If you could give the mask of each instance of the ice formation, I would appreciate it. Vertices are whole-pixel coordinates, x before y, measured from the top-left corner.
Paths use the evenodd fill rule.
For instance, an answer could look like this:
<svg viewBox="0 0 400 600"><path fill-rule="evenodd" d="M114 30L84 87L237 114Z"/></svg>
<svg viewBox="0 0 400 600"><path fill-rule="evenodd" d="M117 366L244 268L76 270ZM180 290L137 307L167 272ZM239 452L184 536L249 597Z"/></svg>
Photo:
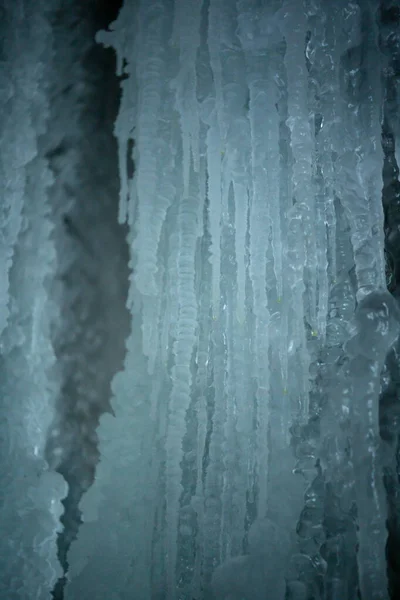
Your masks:
<svg viewBox="0 0 400 600"><path fill-rule="evenodd" d="M126 0L115 23L97 36L98 43L115 48L122 91L119 115L115 123L120 173L119 223L127 223L131 273L128 303L131 318L124 369L112 380L112 411L103 415L98 429L100 458L94 483L81 501L84 522L70 550L65 600L350 600L389 600L386 546L387 497L382 473L393 470L393 447L386 447L380 436L379 406L384 362L398 335L400 314L397 302L386 289L382 198L384 81L385 54L393 38L378 19L379 2L372 0ZM66 485L45 463L46 436L54 420L55 399L62 393L49 328L60 318L58 300L45 285L77 259L67 252L59 265L49 211L52 178L41 141L49 116L48 82L54 61L48 2L13 0L5 30L24 33L7 38L3 48L14 78L1 71L2 188L0 317L2 417L2 517L5 524L0 537L0 597L9 600L47 600L61 570L56 557L56 537ZM398 166L399 128L397 99L387 111ZM69 362L76 365L85 358L79 353ZM93 228L87 237L98 244Z"/></svg>
<svg viewBox="0 0 400 600"><path fill-rule="evenodd" d="M378 425L379 376L386 354L397 337L397 306L385 289L383 243L381 115L383 101L376 4L348 1L213 0L192 2L159 0L125 3L111 31L98 34L98 41L117 50L123 94L115 131L120 144L121 191L120 218L129 222L132 272L129 302L133 320L124 370L113 380L115 417L104 415L99 429L101 458L94 484L83 500L84 524L72 549L67 598L203 599L284 598L286 587L292 598L355 598L358 584L364 600L388 598L385 558L385 507ZM134 138L134 177L126 172L128 141ZM339 518L348 523L346 536L340 533ZM325 522L333 521L333 534Z"/></svg>
<svg viewBox="0 0 400 600"><path fill-rule="evenodd" d="M46 130L49 113L48 83L52 69L52 30L44 9L46 1L29 6L22 0L15 0L1 24L2 46L0 129L1 133L0 170L1 174L0 261L1 284L0 288L1 422L0 445L1 452L0 497L1 523L0 548L0 597L9 600L47 599L61 571L56 552L57 531L61 530L60 517L62 510L61 499L66 495L67 486L60 474L50 471L44 456L47 430L54 414L54 400L59 390L59 380L54 351L50 341L50 325L60 317L57 305L49 294L49 283L56 274L57 265L52 229L49 198L53 182L53 177L43 153L41 138Z"/></svg>

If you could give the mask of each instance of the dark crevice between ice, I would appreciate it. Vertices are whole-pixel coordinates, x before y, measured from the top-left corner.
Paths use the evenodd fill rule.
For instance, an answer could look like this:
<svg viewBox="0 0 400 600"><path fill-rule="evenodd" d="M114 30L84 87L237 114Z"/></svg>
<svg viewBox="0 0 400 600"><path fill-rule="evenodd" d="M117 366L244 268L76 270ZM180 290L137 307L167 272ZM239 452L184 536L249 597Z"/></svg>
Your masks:
<svg viewBox="0 0 400 600"><path fill-rule="evenodd" d="M63 475L69 487L68 496L63 500L64 512L61 518L63 529L58 538L58 555L64 574L57 582L52 594L53 600L63 600L68 571L68 552L82 522L79 505L83 495L93 482L99 455L96 429L102 414L110 412L111 382L116 372L122 369L125 352L125 340L129 332L130 320L126 306L129 275L129 252L126 240L127 228L118 224L119 183L117 143L112 131L119 107L120 89L113 51L95 43L95 32L108 27L117 16L122 1L90 0L82 4L77 0L59 12L55 25L55 53L78 47L75 61L71 68L71 81L63 81L53 96L53 111L49 122L60 123L71 109L79 112L77 129L75 134L71 123L65 122L65 133L46 154L55 177L53 210L54 234L60 266L55 293L61 306L62 322L54 325L53 342L62 381L62 387L57 403L56 417L48 434L46 457L51 468Z"/></svg>

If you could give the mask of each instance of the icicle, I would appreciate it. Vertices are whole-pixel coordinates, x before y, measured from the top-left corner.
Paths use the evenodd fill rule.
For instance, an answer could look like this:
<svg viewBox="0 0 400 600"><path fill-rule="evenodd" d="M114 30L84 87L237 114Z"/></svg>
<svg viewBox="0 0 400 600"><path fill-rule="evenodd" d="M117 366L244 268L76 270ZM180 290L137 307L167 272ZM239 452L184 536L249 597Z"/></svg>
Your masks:
<svg viewBox="0 0 400 600"><path fill-rule="evenodd" d="M220 558L224 561L241 553L245 531L246 508L251 478L249 474L250 464L250 452L253 418L250 384L252 356L249 347L242 342L251 334L248 319L246 289L245 241L248 234L247 183L248 145L249 130L247 121L239 123L235 133L241 141L241 146L231 150L237 154L232 173L233 183L229 197L227 220L223 229L222 247L223 251L222 270L223 274L222 291L224 306L222 324L225 335L226 350L225 367L226 372L225 379L226 413L224 428L225 449L223 486L221 495ZM234 255L237 260L231 260ZM242 319L237 318L242 314Z"/></svg>
<svg viewBox="0 0 400 600"><path fill-rule="evenodd" d="M377 55L376 42L370 39L374 32L369 33L363 42L361 30L361 8L344 0L336 8L332 17L336 32L341 31L342 10L347 10L346 31L336 35L335 64L339 67L336 74L336 86L341 91L339 109L342 122L332 138L333 147L338 156L335 166L337 184L341 202L346 211L351 229L351 237L355 259L355 269L357 280L357 296L358 300L378 286L384 285L383 251L383 233L379 231L378 223L382 221L381 193L382 183L380 171L382 156L380 144L380 121L379 106L380 88L372 74L380 68L375 65L368 70L368 87L372 93L365 95L361 90L361 62L363 55L370 62ZM371 107L371 94L376 104ZM370 13L368 19L372 18Z"/></svg>
<svg viewBox="0 0 400 600"><path fill-rule="evenodd" d="M209 447L209 462L205 477L205 484L204 501L205 509L203 529L203 586L207 588L210 584L215 565L221 563L221 524L222 508L221 504L223 485L223 479L225 471L226 444L224 432L224 427L226 420L226 396L224 387L225 369L225 355L226 351L221 320L214 324L212 332L213 354L213 399L212 428L210 432Z"/></svg>
<svg viewBox="0 0 400 600"><path fill-rule="evenodd" d="M221 151L220 153L221 144L215 109L211 113L208 121L209 127L206 138L207 154L208 187L207 192L209 200L209 223L211 239L210 260L212 267L212 302L213 318L218 320L220 307L221 245L220 233L221 223Z"/></svg>
<svg viewBox="0 0 400 600"><path fill-rule="evenodd" d="M223 114L223 109L224 103L223 99L222 80L221 47L221 33L225 25L224 20L224 4L223 0L210 0L209 6L208 25L208 34L207 41L209 50L210 64L213 74L214 85L215 87L217 119L221 137L224 142L225 139L227 127L224 121Z"/></svg>
<svg viewBox="0 0 400 600"><path fill-rule="evenodd" d="M243 344L243 329L246 335L250 335L248 324L235 323L232 318L231 330L232 346L230 351L232 358L232 374L235 386L234 426L235 438L233 455L236 459L232 475L232 518L229 524L230 526L229 537L231 541L231 556L239 555L242 551L246 524L247 503L252 489L253 481L249 471L251 462L250 455L250 450L253 446L252 440L254 411L253 410L253 402L249 402L252 390L251 379L252 355L249 348ZM267 443L264 438L263 446L259 448L260 452L257 456L265 471L268 471L267 462L263 463ZM260 497L262 493L262 478L260 478ZM260 431L265 431L261 423ZM260 469L259 474L263 473Z"/></svg>
<svg viewBox="0 0 400 600"><path fill-rule="evenodd" d="M129 173L128 165L133 161L133 156L129 156L130 145L133 141L133 131L136 126L137 101L137 91L134 78L131 77L121 82L122 93L120 109L114 127L114 132L118 142L118 164L120 180L120 198L118 218L118 222L122 224L127 220L132 226L134 222L135 202L136 198L130 189L131 179L134 173ZM130 73L130 67L124 63L134 55L136 39L128 35L133 25L137 25L137 10L126 2L121 8L117 20L110 25L110 31L99 31L96 35L96 42L107 48L112 47L116 50L117 62L116 72L118 76ZM126 28L126 22L130 23L130 28Z"/></svg>
<svg viewBox="0 0 400 600"><path fill-rule="evenodd" d="M336 277L336 244L334 194L334 172L331 147L331 137L332 129L338 119L335 113L336 104L335 100L334 67L330 35L330 24L319 3L314 3L309 14L310 24L315 25L310 28L309 38L306 47L306 56L309 73L309 86L310 106L315 139L315 163L314 171L316 194L316 214L315 227L317 270L317 316L315 336L321 346L325 338L328 307L329 289Z"/></svg>
<svg viewBox="0 0 400 600"><path fill-rule="evenodd" d="M343 483L336 469L345 468L346 503L355 491L344 440L336 409L353 411L353 437L360 442L354 453L372 495L366 500L358 487L363 527L370 533L368 518L376 508L375 542L384 531L376 468L379 456L368 453L367 426L378 423L359 410L376 397L378 371L357 362L362 349L352 354L349 381L331 384L343 404L315 400L316 358L327 329L327 357L336 360L353 307L349 273L353 257L342 207L346 208L352 232L359 282L378 285L380 261L364 273L364 259L381 250L381 235L373 229L382 219L377 202L379 186L361 164L364 157L375 178L382 159L374 144L378 136L380 91L372 73L366 79L373 98L351 105L346 85L352 77L347 51L359 46L357 5L347 0L283 1L273 0L265 6L257 0L141 1L128 26L120 21L116 35L127 60L127 39L135 38L135 61L124 69L133 81L125 86L117 132L120 143L121 177L121 220L128 213L134 275L129 298L133 324L125 369L114 387L117 419L102 422L99 430L103 455L93 493L88 492L85 519L93 501L102 520L103 547L110 547L115 563L107 564L89 539L91 530L86 522L76 548L81 561L73 559L71 593L78 589L91 569L99 573L90 591L97 599L106 600L113 594L135 594L139 600L197 598L210 594L263 597L267 589L283 593L285 565L300 512L299 528L313 530L303 508L304 481L294 468L315 482L315 443L301 440L295 448L303 455L292 457L289 426L301 438L325 409L321 428L328 433L334 417L334 457L324 457L321 443L321 472L336 493ZM305 555L290 562L290 590L306 591L298 574L306 563L310 594L314 575L319 583L334 582ZM376 556L371 588L378 588L377 570L383 567L383 557L378 541L369 551L360 534L360 564L364 570ZM131 136L135 135L135 175L128 181L126 154ZM378 56L373 26L364 45L369 65ZM300 540L301 550L311 554L321 541L319 520L315 539ZM366 378L355 391L354 408L346 391L356 381L358 364ZM381 360L389 339L372 339ZM88 548L94 557L93 567L82 562ZM260 526L269 539L261 543L254 534ZM307 491L307 510L318 482ZM308 415L310 397L318 414ZM371 250L362 255L362 244L371 242ZM124 468L112 469L115 455ZM328 306L339 315L328 318ZM361 328L371 334L370 321ZM381 320L379 306L372 316Z"/></svg>
<svg viewBox="0 0 400 600"><path fill-rule="evenodd" d="M237 268L236 279L236 316L240 324L244 324L246 308L246 238L248 227L248 223L249 175L250 150L249 146L250 130L249 124L247 119L241 118L234 121L235 132L233 140L228 144L228 153L236 154L232 169L233 194L235 210L235 255ZM229 148L231 143L233 147Z"/></svg>
<svg viewBox="0 0 400 600"><path fill-rule="evenodd" d="M285 56L285 65L287 74L288 96L288 119L287 123L291 134L291 148L293 159L292 174L295 209L300 214L304 233L303 237L306 249L305 276L306 293L308 297L305 312L312 330L316 332L316 288L317 260L315 230L315 192L313 184L313 168L314 148L310 125L308 100L307 96L308 82L308 76L305 57L305 48L307 29L307 24L304 1L294 2L290 1L284 3L285 15L285 37L287 46Z"/></svg>
<svg viewBox="0 0 400 600"><path fill-rule="evenodd" d="M159 190L157 206L153 208L154 235L155 241L159 246L162 228L166 218L168 209L176 201L178 176L176 170L176 160L174 149L171 150L170 146L160 141L160 151L159 156L161 161L164 166L162 171L158 177L158 182ZM143 337L143 350L145 354L149 359L149 375L153 372L156 361L157 354L162 347L160 347L159 333L160 329L160 314L162 298L161 293L154 296L148 296L143 307L143 323L142 327ZM164 276L164 269L163 265L164 257L161 249L158 249L157 258L158 264L154 279L157 289L161 289ZM165 109L171 108L172 102L165 102Z"/></svg>
<svg viewBox="0 0 400 600"><path fill-rule="evenodd" d="M138 93L137 136L134 143L137 148L137 167L130 195L130 214L135 209L133 195L137 197L138 220L134 223L130 220L132 226L136 226L136 236L132 246L136 260L134 271L135 284L139 293L147 296L142 316L143 347L145 355L149 358L149 375L153 371L159 349L159 324L161 305L161 286L163 281L162 262L164 258L159 249L160 239L169 208L175 202L179 183L179 176L177 170L179 139L176 120L171 118L174 108L175 98L167 83L175 64L171 57L169 62L163 60L164 55L168 56L166 49L166 32L169 18L164 10L157 12L157 18L152 19L154 8L142 9L141 18L145 24L151 18L151 25L144 28L143 52L148 65L147 71L137 65L137 81L126 87L125 92L129 99L128 92L136 86L140 89ZM154 44L158 49L153 56L149 49ZM126 112L123 102L121 121ZM122 147L126 146L122 136ZM163 93L163 101L161 104L161 93ZM164 45L164 54L160 49ZM120 159L124 160L123 151Z"/></svg>
<svg viewBox="0 0 400 600"><path fill-rule="evenodd" d="M386 292L372 292L360 301L355 315L356 325L355 335L346 343L346 350L350 357L348 370L349 382L352 387L352 400L351 413L353 438L352 446L359 529L358 534L359 543L358 560L360 575L360 586L363 599L371 600L388 598L388 589L385 547L387 513L385 491L381 472L382 466L380 455L379 410L380 375L387 352L399 333L400 315L396 303L391 295Z"/></svg>
<svg viewBox="0 0 400 600"><path fill-rule="evenodd" d="M256 402L257 434L256 449L256 479L259 490L258 514L263 517L266 511L267 493L267 479L268 447L266 443L269 420L269 363L268 359L269 349L269 342L270 312L269 312L265 278L267 253L269 249L270 208L264 193L267 186L267 177L263 162L266 153L264 142L268 135L268 131L264 117L264 113L267 102L267 90L258 83L250 86L250 98L249 115L251 127L252 144L252 194L250 207L249 226L250 247L249 252L249 273L253 295L253 310L255 317L253 336L254 368L253 375L257 380Z"/></svg>
<svg viewBox="0 0 400 600"><path fill-rule="evenodd" d="M333 203L333 199L329 197L329 191L324 188L317 194L316 203L318 227L316 234L316 242L318 250L318 287L317 310L317 326L316 333L318 337L318 341L321 345L325 342L328 310L329 292L329 287L328 254L327 249L328 235L334 238L335 232L335 217ZM333 243L330 247L335 251Z"/></svg>
<svg viewBox="0 0 400 600"><path fill-rule="evenodd" d="M248 193L246 185L234 183L235 213L235 249L237 268L237 288L236 315L239 323L244 325L246 308L246 292L245 294L246 278L245 251L245 243L247 231L248 201Z"/></svg>
<svg viewBox="0 0 400 600"><path fill-rule="evenodd" d="M286 267L286 256L288 245L288 227L287 216L292 205L292 183L290 165L291 158L289 141L290 139L289 131L286 124L287 118L287 98L285 82L284 64L281 64L280 72L280 91L278 105L279 126L280 170L279 187L281 218L282 244L282 255L283 263ZM290 285L290 278L286 276L286 268L285 269L285 276L282 280L282 296L277 298L277 311L279 315L279 326L274 328L279 331L277 343L282 380L282 393L287 397L289 381L288 363L289 363L289 319L291 292Z"/></svg>
<svg viewBox="0 0 400 600"><path fill-rule="evenodd" d="M179 503L182 488L181 481L182 440L185 432L185 421L186 411L189 406L192 382L191 367L192 355L196 339L195 335L197 320L197 303L194 286L195 266L195 257L198 229L198 213L203 207L198 203L197 190L193 190L188 200L182 200L178 216L179 238L177 295L179 309L176 340L173 347L174 363L172 371L172 389L170 399L168 425L166 443L166 497L167 507L166 511L167 527L167 582L168 600L174 600L177 596L176 578L175 571L176 567Z"/></svg>
<svg viewBox="0 0 400 600"><path fill-rule="evenodd" d="M123 91L122 94L120 111L115 123L114 129L115 137L119 140L118 149L118 160L120 180L120 198L118 218L119 223L123 223L127 220L129 213L133 211L133 207L128 208L133 202L133 198L130 197L130 192L129 187L131 182L129 178L128 167L129 161L133 161L133 157L129 156L128 152L130 145L133 141L133 131L135 127L132 116L136 103L131 92L131 80L122 82Z"/></svg>
<svg viewBox="0 0 400 600"><path fill-rule="evenodd" d="M179 48L180 56L180 69L177 77L172 84L176 91L176 108L179 114L182 132L183 160L183 177L184 195L187 196L189 188L190 161L192 157L194 171L199 172L199 113L196 92L197 85L196 70L197 53L200 42L200 18L202 6L202 0L189 0L189 4L186 0L177 0L174 13L175 17L172 43Z"/></svg>
<svg viewBox="0 0 400 600"><path fill-rule="evenodd" d="M198 396L196 404L197 428L196 459L196 487L195 494L192 500L192 505L197 514L198 531L196 538L196 545L198 549L195 560L193 579L193 598L200 596L202 586L201 582L202 554L204 531L204 497L203 464L207 434L207 410L208 372L210 344L210 291L208 282L210 278L207 272L210 268L206 266L198 272L203 276L198 290L200 302L199 313L199 339L198 343L196 385L198 392Z"/></svg>
<svg viewBox="0 0 400 600"><path fill-rule="evenodd" d="M367 33L365 42L366 48L365 67L368 73L368 92L365 98L365 110L366 120L360 128L367 124L369 133L365 141L366 145L364 158L362 165L361 175L364 183L364 192L368 200L371 235L376 263L376 286L384 289L386 285L385 275L383 215L382 196L383 181L382 177L383 153L381 140L382 132L383 108L382 72L383 68L379 46L380 42L377 21L380 9L370 0L367 13L365 17L367 21L366 29Z"/></svg>
<svg viewBox="0 0 400 600"><path fill-rule="evenodd" d="M280 168L280 161L279 152L275 149L279 148L279 119L276 106L277 102L276 84L272 79L272 68L270 72L267 94L268 103L265 107L268 125L268 136L266 141L267 151L265 167L267 171L267 186L268 202L270 205L270 210L272 237L272 247L274 262L274 269L276 280L277 298L282 300L283 292L283 278L284 274L283 263L283 249L281 223L281 208L279 184Z"/></svg>
<svg viewBox="0 0 400 600"><path fill-rule="evenodd" d="M234 344L235 300L234 284L235 278L234 269L224 261L222 268L224 272L224 283L227 284L223 286L224 308L221 317L221 323L224 333L224 345L225 379L223 405L225 404L225 419L223 425L224 446L223 467L223 476L220 495L221 513L218 546L219 552L218 559L222 563L231 556L238 554L235 526L236 524L234 504L234 496L238 490L235 484L236 475L239 470L237 460L238 441L235 426L238 419L237 406L235 360ZM225 255L232 251L233 237L228 233L224 239Z"/></svg>
<svg viewBox="0 0 400 600"><path fill-rule="evenodd" d="M296 307L296 315L292 316L290 329L291 341L288 349L296 366L298 380L293 391L294 406L300 401L303 418L308 416L309 387L308 380L309 359L304 326L308 318L312 333L316 333L316 277L317 273L315 227L315 197L312 168L313 154L313 146L309 123L309 112L307 96L307 71L304 53L307 25L303 3L289 2L284 4L285 12L285 20L284 27L286 43L285 64L288 86L288 117L287 124L291 133L290 144L293 158L292 175L294 204L286 216L289 221L287 247L288 278L291 289L291 304Z"/></svg>
<svg viewBox="0 0 400 600"><path fill-rule="evenodd" d="M138 202L138 217L136 229L137 233L132 249L137 253L137 262L135 272L135 282L140 293L155 296L159 293L155 280L157 269L157 253L163 215L165 215L165 202L159 193L158 182L158 175L165 166L163 159L164 148L160 147L162 140L159 135L159 120L162 110L162 95L166 93L166 84L165 73L169 71L166 62L167 57L165 32L168 16L163 1L140 5L140 28L141 39L137 40L138 55L136 59L136 71L139 94L137 110L137 126L135 138L139 151L135 177ZM158 210L161 204L164 210Z"/></svg>

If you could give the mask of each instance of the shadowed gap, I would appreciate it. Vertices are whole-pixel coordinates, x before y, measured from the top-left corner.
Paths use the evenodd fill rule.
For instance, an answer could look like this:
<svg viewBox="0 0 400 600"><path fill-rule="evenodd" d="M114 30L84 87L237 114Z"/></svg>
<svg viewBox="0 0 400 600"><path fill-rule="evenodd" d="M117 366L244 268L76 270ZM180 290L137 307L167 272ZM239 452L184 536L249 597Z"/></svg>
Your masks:
<svg viewBox="0 0 400 600"><path fill-rule="evenodd" d="M58 30L71 39L71 44L76 43L76 23L85 23L83 30L89 39L82 39L83 50L80 57L84 81L66 82L66 88L61 91L66 97L73 92L74 86L82 86L81 105L76 107L80 112L81 142L78 148L68 146L68 129L64 141L48 153L50 164L57 178L57 173L69 167L69 156L74 152L79 154L77 183L66 190L70 200L64 210L55 210L55 236L59 254L66 253L72 258L63 262L64 267L59 275L63 292L61 299L63 322L56 327L53 341L63 383L57 406L57 417L49 434L47 446L47 458L51 466L64 476L70 490L63 502L64 512L61 521L64 528L58 539L58 556L65 574L57 583L53 591L53 600L63 600L68 566L68 552L72 542L76 537L81 523L80 500L93 481L99 456L96 430L101 414L110 411L111 382L116 372L122 369L125 352L125 340L129 332L130 318L125 305L128 290L129 268L129 252L126 240L127 228L118 224L119 181L117 143L112 132L119 105L120 94L119 83L115 73L115 53L95 43L94 37L97 31L107 27L117 17L122 1L93 0L85 3L72 3L58 15Z"/></svg>

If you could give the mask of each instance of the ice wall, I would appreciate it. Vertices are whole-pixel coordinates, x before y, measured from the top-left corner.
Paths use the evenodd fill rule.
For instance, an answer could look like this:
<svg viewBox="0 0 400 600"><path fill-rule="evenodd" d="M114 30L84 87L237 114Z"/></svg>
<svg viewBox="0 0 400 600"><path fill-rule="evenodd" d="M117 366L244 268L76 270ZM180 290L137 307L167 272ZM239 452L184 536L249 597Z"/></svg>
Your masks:
<svg viewBox="0 0 400 600"><path fill-rule="evenodd" d="M123 95L115 130L119 143L121 191L120 220L129 222L132 276L128 305L133 317L124 370L113 381L115 416L104 415L99 430L101 457L94 484L82 502L85 523L71 550L67 599L129 599L284 599L286 586L292 598L335 598L353 600L359 587L365 599L387 599L384 552L386 532L378 428L379 373L386 353L397 334L397 307L384 290L381 123L382 97L375 2L282 0L128 1L110 31L98 34L98 41L117 50ZM134 177L126 167L132 158L135 165ZM342 536L343 521L351 534Z"/></svg>
<svg viewBox="0 0 400 600"><path fill-rule="evenodd" d="M0 461L1 475L0 509L1 517L0 555L0 597L9 600L47 600L61 570L56 555L56 533L60 530L61 500L66 495L66 485L61 476L49 470L44 454L47 430L53 416L55 399L60 388L54 353L50 340L50 326L61 315L48 290L57 270L49 203L53 179L43 152L41 138L48 127L49 105L48 91L52 73L52 34L47 3L17 0L3 7L1 27L1 47L2 59L0 72L1 90L0 128L1 134L0 165L1 212L0 225L0 278L0 346L1 366L0 387L1 405ZM51 9L58 8L55 1Z"/></svg>

